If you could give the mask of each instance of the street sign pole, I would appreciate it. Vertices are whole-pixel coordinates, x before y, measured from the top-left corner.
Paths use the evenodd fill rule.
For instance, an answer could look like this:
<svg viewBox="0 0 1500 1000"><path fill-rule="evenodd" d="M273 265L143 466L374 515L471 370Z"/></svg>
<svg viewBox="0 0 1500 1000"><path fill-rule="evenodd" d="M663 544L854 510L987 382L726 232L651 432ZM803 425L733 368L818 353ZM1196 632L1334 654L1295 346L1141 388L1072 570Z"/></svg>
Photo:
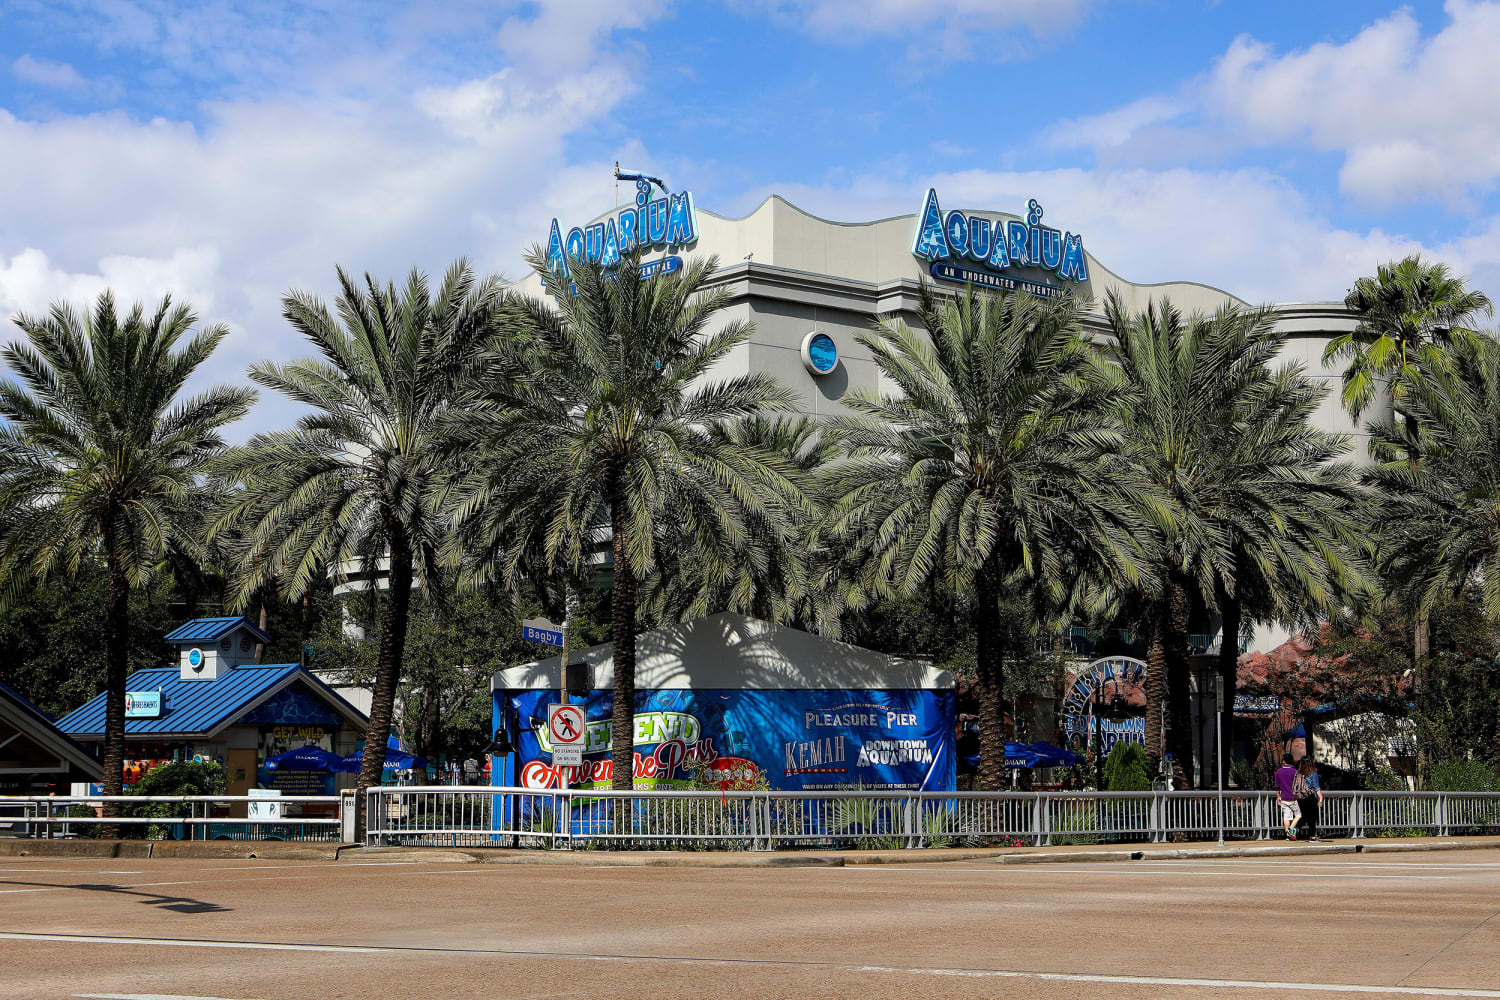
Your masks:
<svg viewBox="0 0 1500 1000"><path fill-rule="evenodd" d="M559 682L560 704L565 705L569 704L569 696L567 688L567 670L570 659L570 633L573 599L571 586L564 577L564 620L562 626L562 641L559 671ZM559 789L565 792L568 788L568 779L565 767L559 767Z"/></svg>
<svg viewBox="0 0 1500 1000"><path fill-rule="evenodd" d="M1223 759L1222 724L1225 701L1225 693L1221 683L1216 688L1216 751L1215 760L1217 775L1218 825L1218 843L1220 847L1225 846L1224 825L1224 780L1225 768Z"/></svg>

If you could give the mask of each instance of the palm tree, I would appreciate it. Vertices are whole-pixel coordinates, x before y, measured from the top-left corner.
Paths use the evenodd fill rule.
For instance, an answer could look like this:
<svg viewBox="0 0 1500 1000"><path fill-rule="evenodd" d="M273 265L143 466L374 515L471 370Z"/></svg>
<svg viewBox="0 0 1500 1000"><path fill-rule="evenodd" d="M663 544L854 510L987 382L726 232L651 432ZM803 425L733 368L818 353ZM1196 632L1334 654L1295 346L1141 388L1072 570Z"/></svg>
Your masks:
<svg viewBox="0 0 1500 1000"><path fill-rule="evenodd" d="M1117 572L1131 575L1135 553L1126 516L1136 508L1127 480L1105 475L1102 457L1122 444L1113 416L1119 398L1080 335L1080 306L1070 298L1048 301L1022 294L967 292L943 296L923 284L915 313L925 335L893 315L859 338L897 393L853 393L844 400L859 416L831 419L827 433L842 445L846 456L826 467L823 489L831 504L821 543L843 553L851 573L844 598L856 610L874 596L915 594L935 575L970 602L977 641L976 666L981 748L980 788L997 791L1004 783L1002 596L1038 587L1061 592L1063 554L1074 546L1097 554Z"/></svg>
<svg viewBox="0 0 1500 1000"><path fill-rule="evenodd" d="M1441 365L1422 364L1419 377L1412 379L1401 403L1405 422L1416 424L1419 435L1390 419L1374 425L1371 449L1379 464L1365 475L1378 494L1372 531L1379 540L1381 567L1392 591L1424 622L1436 602L1456 596L1477 583L1486 616L1500 622L1500 343L1485 335L1466 335L1453 338ZM1416 696L1422 698L1419 675Z"/></svg>
<svg viewBox="0 0 1500 1000"><path fill-rule="evenodd" d="M1153 567L1161 591L1149 627L1146 747L1154 766L1165 748L1191 774L1192 739L1189 700L1188 626L1192 611L1217 606L1224 623L1219 665L1228 716L1232 716L1240 634L1247 600L1255 615L1289 620L1304 606L1330 608L1358 586L1359 578L1347 555L1354 544L1358 492L1352 467L1332 461L1348 446L1346 438L1313 429L1307 422L1322 393L1297 365L1270 368L1285 342L1268 310L1230 307L1185 318L1164 299L1130 315L1113 295L1105 306L1127 395L1124 454L1168 504L1151 517Z"/></svg>
<svg viewBox="0 0 1500 1000"><path fill-rule="evenodd" d="M511 340L499 352L496 368L511 375L491 380L454 420L459 447L477 458L454 497L471 583L490 575L513 585L536 551L542 552L547 571L565 576L578 573L593 544L607 538L612 554L611 638L613 643L612 786L632 788L638 588L667 557L658 547L664 536L681 549L676 558L702 563L712 585L728 584L725 569L758 529L786 547L809 504L794 481L790 460L764 446L712 431L715 424L789 406L793 397L771 377L760 373L710 382L711 368L747 339L751 327L737 319L708 328L729 299L727 289L708 289L716 258L697 259L678 272L641 278L638 254L609 269L582 260L570 262L571 283L552 277L544 254L534 250L528 259L552 291L551 299L518 298L503 325Z"/></svg>
<svg viewBox="0 0 1500 1000"><path fill-rule="evenodd" d="M245 414L256 398L253 389L221 386L181 399L183 387L229 332L222 323L191 331L198 319L187 305L173 306L168 296L149 316L139 303L121 319L112 294L106 290L85 315L59 302L43 317L20 315L13 319L27 339L6 345L0 352L21 381L0 380L0 412L10 423L0 431L0 586L8 599L29 579L81 572L95 558L102 559L107 577L106 622L106 703L103 766L105 795L120 795L123 775L130 593L147 586L160 568L182 550L202 557L201 480L208 462L224 447L221 429ZM118 802L105 805L105 816L119 816ZM118 827L107 826L105 836L118 836Z"/></svg>
<svg viewBox="0 0 1500 1000"><path fill-rule="evenodd" d="M1215 569L1212 600L1220 615L1222 632L1218 663L1219 686L1224 704L1221 719L1224 746L1232 746L1240 639L1245 626L1256 621L1308 626L1334 612L1362 604L1370 592L1361 557L1368 505L1353 465L1336 460L1348 452L1348 437L1315 429L1310 419L1327 391L1297 365L1283 365L1271 372L1228 428L1207 477L1212 483L1199 493L1207 516L1220 527L1230 549L1224 567ZM1237 314L1232 321L1246 327L1246 337L1269 336L1280 350L1287 338L1275 331L1269 316L1252 311ZM1227 781L1227 759L1219 759L1221 777Z"/></svg>
<svg viewBox="0 0 1500 1000"><path fill-rule="evenodd" d="M1380 380L1393 381L1392 392L1398 396L1402 389L1398 375L1415 373L1416 359L1447 343L1455 333L1465 332L1465 323L1476 314L1490 315L1493 305L1482 292L1468 290L1462 278L1452 274L1443 263L1427 264L1417 254L1397 262L1379 265L1375 276L1359 278L1345 298L1345 307L1360 320L1356 329L1331 340L1325 348L1323 362L1347 361L1343 377L1342 401L1357 420L1374 400Z"/></svg>
<svg viewBox="0 0 1500 1000"><path fill-rule="evenodd" d="M809 515L791 523L772 523L752 511L746 519L746 531L729 550L705 551L678 538L680 523L669 518L662 526L657 570L642 584L642 613L656 620L674 621L724 610L747 614L767 621L815 623L824 634L837 633L838 613L837 592L815 587L820 555L809 548L813 518ZM809 417L756 415L751 417L716 421L706 427L711 438L727 448L758 449L780 457L786 463L788 477L807 495L818 470L835 456L837 446L819 432L818 423Z"/></svg>
<svg viewBox="0 0 1500 1000"><path fill-rule="evenodd" d="M1397 262L1380 265L1374 277L1360 277L1345 299L1345 306L1360 320L1356 330L1332 340L1325 349L1324 361L1348 361L1343 377L1343 402L1357 420L1374 398L1379 379L1389 381L1393 407L1402 413L1404 396L1423 371L1443 368L1442 349L1457 335L1473 333L1465 325L1475 314L1491 315L1493 303L1481 292L1468 290L1464 281L1441 263L1427 264L1416 254ZM1413 617L1413 655L1419 674L1427 654L1429 629L1425 613L1419 610ZM1414 437L1418 431L1417 420L1407 417L1404 431ZM1409 461L1417 461L1414 448Z"/></svg>
<svg viewBox="0 0 1500 1000"><path fill-rule="evenodd" d="M501 286L496 278L477 279L464 259L452 264L435 293L424 275L413 270L400 291L366 276L363 286L339 268L338 320L316 296L294 291L283 298L283 315L322 355L284 365L263 362L250 367L250 379L311 409L291 429L255 435L247 445L225 453L215 467L229 486L227 500L212 532L238 542L231 600L243 608L261 588L277 583L285 599L306 595L320 574L349 575L387 564L388 591L382 613L376 674L359 789L380 783L401 669L414 579L424 585L437 582L438 554L448 526L440 501L449 473L443 448L444 416L476 367L492 330Z"/></svg>

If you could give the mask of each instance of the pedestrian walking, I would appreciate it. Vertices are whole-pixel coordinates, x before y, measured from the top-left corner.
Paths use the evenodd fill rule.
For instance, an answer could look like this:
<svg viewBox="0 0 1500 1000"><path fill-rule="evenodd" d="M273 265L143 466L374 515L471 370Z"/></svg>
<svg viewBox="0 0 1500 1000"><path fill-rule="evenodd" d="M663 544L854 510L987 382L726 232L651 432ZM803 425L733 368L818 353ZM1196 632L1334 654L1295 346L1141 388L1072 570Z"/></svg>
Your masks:
<svg viewBox="0 0 1500 1000"><path fill-rule="evenodd" d="M1284 830L1289 841L1297 841L1296 826L1300 817L1300 809L1294 788L1298 774L1291 753L1283 754L1283 765L1275 772L1279 804Z"/></svg>
<svg viewBox="0 0 1500 1000"><path fill-rule="evenodd" d="M1294 783L1294 791L1297 797L1301 820L1300 825L1307 839L1311 842L1320 842L1318 826L1323 795L1315 762L1310 755L1303 757L1299 763L1297 779Z"/></svg>
<svg viewBox="0 0 1500 1000"><path fill-rule="evenodd" d="M468 785L474 785L478 783L480 771L478 761L471 756L463 762L464 783Z"/></svg>

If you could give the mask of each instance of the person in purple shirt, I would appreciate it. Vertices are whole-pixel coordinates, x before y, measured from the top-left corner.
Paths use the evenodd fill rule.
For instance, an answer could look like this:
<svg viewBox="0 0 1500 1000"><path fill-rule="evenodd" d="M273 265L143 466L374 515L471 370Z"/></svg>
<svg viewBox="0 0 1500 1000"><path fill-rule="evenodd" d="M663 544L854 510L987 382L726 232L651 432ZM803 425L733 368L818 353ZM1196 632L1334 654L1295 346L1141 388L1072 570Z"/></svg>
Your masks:
<svg viewBox="0 0 1500 1000"><path fill-rule="evenodd" d="M1294 792L1297 772L1291 753L1283 754L1283 764L1275 773L1279 802L1284 829L1288 840L1297 841L1296 827L1300 819L1300 807Z"/></svg>

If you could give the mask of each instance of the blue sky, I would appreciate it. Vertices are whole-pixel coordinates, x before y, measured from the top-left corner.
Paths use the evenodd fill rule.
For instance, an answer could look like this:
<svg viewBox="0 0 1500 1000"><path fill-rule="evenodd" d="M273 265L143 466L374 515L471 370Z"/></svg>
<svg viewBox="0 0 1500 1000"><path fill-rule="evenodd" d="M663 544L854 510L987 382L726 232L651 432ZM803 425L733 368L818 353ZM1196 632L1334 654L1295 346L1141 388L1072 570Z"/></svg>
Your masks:
<svg viewBox="0 0 1500 1000"><path fill-rule="evenodd" d="M335 263L388 276L470 255L480 267L513 274L552 216L582 220L612 205L615 159L694 190L699 207L737 216L775 191L813 212L848 222L916 211L927 186L937 185L945 205L1017 211L1029 196L1043 200L1050 221L1080 232L1103 264L1134 281L1203 280L1254 300L1334 299L1379 261L1417 249L1445 259L1493 295L1500 295L1500 59L1500 4L1453 0L1446 4L1047 0L761 0L450 4L37 2L0 0L0 315L90 296L109 284L128 297L184 296L234 333L211 375L234 378L250 360L302 353L278 315L280 293L293 286L328 292ZM266 403L251 425L276 423L278 410Z"/></svg>

